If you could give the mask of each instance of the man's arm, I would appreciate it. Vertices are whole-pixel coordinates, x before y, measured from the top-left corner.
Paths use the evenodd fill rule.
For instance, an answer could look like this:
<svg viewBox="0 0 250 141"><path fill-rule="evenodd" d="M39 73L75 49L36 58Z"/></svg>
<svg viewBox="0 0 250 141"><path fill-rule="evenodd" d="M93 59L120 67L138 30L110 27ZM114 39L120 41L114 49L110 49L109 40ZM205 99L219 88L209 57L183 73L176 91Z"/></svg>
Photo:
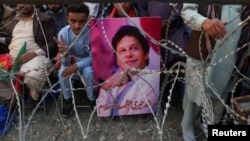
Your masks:
<svg viewBox="0 0 250 141"><path fill-rule="evenodd" d="M199 5L197 4L191 3L193 4L189 3L183 3L183 7L181 11L181 14L185 23L193 30L202 31L202 23L207 19L209 18L205 17L198 13L198 9Z"/></svg>
<svg viewBox="0 0 250 141"><path fill-rule="evenodd" d="M81 61L76 62L76 64L78 68L83 68L87 66L90 66L92 63L92 54L90 50L89 52L89 56L88 57L84 57Z"/></svg>
<svg viewBox="0 0 250 141"><path fill-rule="evenodd" d="M226 30L225 25L228 23L226 22L220 21L220 20L216 18L214 19L209 19L206 17L205 17L198 13L198 4L190 4L184 3L183 6L183 8L181 12L185 23L193 30L201 31L203 30L215 39L219 39L223 38L226 33Z"/></svg>
<svg viewBox="0 0 250 141"><path fill-rule="evenodd" d="M106 79L104 83L102 84L101 88L107 91L114 87L121 86L125 85L127 83L131 80L130 76L123 71L123 73L120 69L120 71L118 71L114 74L110 76L110 77Z"/></svg>

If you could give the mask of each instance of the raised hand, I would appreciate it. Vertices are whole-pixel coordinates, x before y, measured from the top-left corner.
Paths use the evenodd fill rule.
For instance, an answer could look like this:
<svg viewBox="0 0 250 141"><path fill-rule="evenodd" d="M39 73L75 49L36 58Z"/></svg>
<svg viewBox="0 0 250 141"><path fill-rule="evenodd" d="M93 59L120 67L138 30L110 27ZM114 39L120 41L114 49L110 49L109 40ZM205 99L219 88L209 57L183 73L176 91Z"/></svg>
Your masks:
<svg viewBox="0 0 250 141"><path fill-rule="evenodd" d="M57 44L59 51L59 53L64 54L68 47L69 46L65 44L64 39L61 35L60 38L60 40L59 40L55 37L53 38L54 40Z"/></svg>

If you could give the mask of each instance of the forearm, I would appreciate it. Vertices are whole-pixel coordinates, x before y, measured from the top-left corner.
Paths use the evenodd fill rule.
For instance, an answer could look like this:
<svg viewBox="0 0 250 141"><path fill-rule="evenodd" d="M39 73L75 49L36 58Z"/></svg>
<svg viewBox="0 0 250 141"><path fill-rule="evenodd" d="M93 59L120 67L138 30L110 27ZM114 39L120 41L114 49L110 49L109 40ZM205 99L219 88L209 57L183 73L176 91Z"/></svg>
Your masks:
<svg viewBox="0 0 250 141"><path fill-rule="evenodd" d="M46 55L45 51L41 49L38 49L34 51L36 54L36 55L41 56L39 55L44 56Z"/></svg>
<svg viewBox="0 0 250 141"><path fill-rule="evenodd" d="M90 56L88 57L86 57L81 60L77 62L76 63L76 64L79 69L83 68L87 66L90 66L92 63L92 57Z"/></svg>
<svg viewBox="0 0 250 141"><path fill-rule="evenodd" d="M124 73L118 72L114 74L105 81L101 87L103 89L107 91L112 88L117 86L121 86L124 85L130 81L131 79L129 75L124 75Z"/></svg>

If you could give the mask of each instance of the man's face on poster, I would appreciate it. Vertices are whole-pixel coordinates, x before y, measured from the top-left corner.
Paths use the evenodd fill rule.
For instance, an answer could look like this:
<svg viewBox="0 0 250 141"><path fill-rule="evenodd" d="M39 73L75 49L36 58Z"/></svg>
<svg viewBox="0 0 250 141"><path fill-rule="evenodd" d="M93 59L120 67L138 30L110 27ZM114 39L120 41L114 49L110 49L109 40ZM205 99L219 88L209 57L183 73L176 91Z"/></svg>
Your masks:
<svg viewBox="0 0 250 141"><path fill-rule="evenodd" d="M139 69L143 69L146 67L147 63L146 63L149 57L149 54L144 52L143 48L141 44L136 37L132 36L124 36L117 44L116 50L117 54L117 63L119 67L123 70L134 68Z"/></svg>

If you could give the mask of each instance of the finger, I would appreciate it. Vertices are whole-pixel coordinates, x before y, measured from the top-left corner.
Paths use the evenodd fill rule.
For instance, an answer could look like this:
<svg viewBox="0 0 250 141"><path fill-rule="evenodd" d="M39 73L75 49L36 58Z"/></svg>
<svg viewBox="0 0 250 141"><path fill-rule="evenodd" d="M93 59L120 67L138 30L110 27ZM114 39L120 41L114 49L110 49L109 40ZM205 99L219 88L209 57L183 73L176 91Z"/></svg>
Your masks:
<svg viewBox="0 0 250 141"><path fill-rule="evenodd" d="M224 36L227 32L224 24L222 22L219 26L220 30L220 33L223 38Z"/></svg>
<svg viewBox="0 0 250 141"><path fill-rule="evenodd" d="M64 77L66 77L66 73L67 74L64 70L64 73L63 71L61 75Z"/></svg>
<svg viewBox="0 0 250 141"><path fill-rule="evenodd" d="M220 39L225 37L226 34L225 33L221 33L220 35Z"/></svg>
<svg viewBox="0 0 250 141"><path fill-rule="evenodd" d="M214 29L212 29L206 32L210 35L209 36L215 39L216 37L216 30Z"/></svg>
<svg viewBox="0 0 250 141"><path fill-rule="evenodd" d="M228 22L222 22L222 23L224 26L228 24Z"/></svg>
<svg viewBox="0 0 250 141"><path fill-rule="evenodd" d="M68 75L68 71L65 69L62 73L63 78L64 77L67 77Z"/></svg>
<svg viewBox="0 0 250 141"><path fill-rule="evenodd" d="M211 28L212 33L211 34L213 38L219 38L217 39L223 38L224 34L224 32L223 27L222 27L218 24L216 24L212 30Z"/></svg>
<svg viewBox="0 0 250 141"><path fill-rule="evenodd" d="M60 44L60 41L55 37L53 37L54 41L58 44Z"/></svg>
<svg viewBox="0 0 250 141"><path fill-rule="evenodd" d="M19 58L18 62L21 63L25 63L27 61L25 59L21 58Z"/></svg>
<svg viewBox="0 0 250 141"><path fill-rule="evenodd" d="M225 26L227 23L228 22L220 22L216 25L216 29L218 33L218 37L216 38L223 38L226 34L227 32Z"/></svg>
<svg viewBox="0 0 250 141"><path fill-rule="evenodd" d="M63 36L61 35L60 37L61 43L65 45L65 42Z"/></svg>
<svg viewBox="0 0 250 141"><path fill-rule="evenodd" d="M55 60L59 60L59 59L61 56L61 54L57 53L56 58L55 56Z"/></svg>
<svg viewBox="0 0 250 141"><path fill-rule="evenodd" d="M23 62L25 59L25 58L24 54L19 57L19 62Z"/></svg>
<svg viewBox="0 0 250 141"><path fill-rule="evenodd" d="M20 57L18 60L19 63L23 63L23 61Z"/></svg>
<svg viewBox="0 0 250 141"><path fill-rule="evenodd" d="M214 38L220 38L220 30L216 25L214 28L213 35L212 33L213 37Z"/></svg>

